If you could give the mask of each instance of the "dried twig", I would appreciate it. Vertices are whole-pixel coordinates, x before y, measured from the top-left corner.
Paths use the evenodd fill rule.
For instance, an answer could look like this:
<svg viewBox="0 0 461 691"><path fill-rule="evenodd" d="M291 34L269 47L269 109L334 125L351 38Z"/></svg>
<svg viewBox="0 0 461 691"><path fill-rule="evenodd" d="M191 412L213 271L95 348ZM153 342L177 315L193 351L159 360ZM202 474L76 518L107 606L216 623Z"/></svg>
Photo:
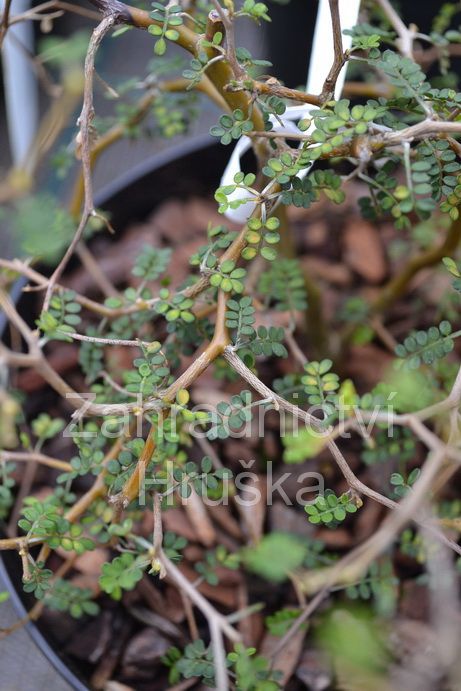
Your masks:
<svg viewBox="0 0 461 691"><path fill-rule="evenodd" d="M326 78L319 98L321 103L329 101L333 96L337 79L342 68L347 60L348 54L343 51L342 36L339 9L339 0L329 0L329 4L332 24L334 51L334 60L331 68Z"/></svg>
<svg viewBox="0 0 461 691"><path fill-rule="evenodd" d="M5 0L3 13L0 26L0 47L2 46L5 36L8 30L10 23L10 12L11 8L12 0Z"/></svg>
<svg viewBox="0 0 461 691"><path fill-rule="evenodd" d="M397 46L401 54L413 60L413 43L415 36L415 32L407 27L391 4L389 0L376 0L394 29L398 33Z"/></svg>
<svg viewBox="0 0 461 691"><path fill-rule="evenodd" d="M378 530L360 546L350 552L329 569L323 569L319 576L320 589L316 596L312 599L302 613L279 642L273 653L274 658L282 651L302 625L312 614L328 595L332 587L339 582L345 584L355 582L375 559L392 543L396 536L409 520L421 523L418 513L443 462L444 456L443 451L430 454L411 493L407 494L400 504L396 504L396 510L386 519Z"/></svg>
<svg viewBox="0 0 461 691"><path fill-rule="evenodd" d="M65 472L71 472L72 468L71 464L65 461L51 457L41 453L35 452L22 452L2 450L0 453L0 462L34 462Z"/></svg>
<svg viewBox="0 0 461 691"><path fill-rule="evenodd" d="M264 398L272 400L277 410L284 410L317 431L326 433L319 420L312 415L287 401L263 384L240 359L235 353L232 347L228 346L224 351L224 356L228 363ZM330 435L325 435L326 444L350 488L357 493L362 494L390 509L394 510L398 508L399 504L366 485L354 474L345 458L337 445L332 439ZM434 454L446 456L452 453L459 455L458 449L452 449L446 445L424 428L429 434L420 429L420 434L423 433L430 449ZM428 526L423 522L424 527L431 531L442 543L448 546L454 551L461 555L461 547L452 540L448 538L439 530ZM416 523L421 524L420 520L415 519Z"/></svg>
<svg viewBox="0 0 461 691"><path fill-rule="evenodd" d="M85 196L83 212L75 234L64 255L49 280L42 310L47 311L54 290L54 286L59 280L68 262L72 256L82 236L90 217L96 215L94 207L91 173L91 129L94 116L93 95L93 89L95 58L98 48L104 37L112 28L117 20L115 14L109 14L103 18L99 25L93 30L86 57L84 74L85 80L83 106L79 120L81 151Z"/></svg>
<svg viewBox="0 0 461 691"><path fill-rule="evenodd" d="M226 50L226 57L232 69L235 79L240 81L245 77L245 73L238 60L236 54L234 23L229 15L228 11L223 8L218 0L212 0L217 15L222 23L225 30Z"/></svg>

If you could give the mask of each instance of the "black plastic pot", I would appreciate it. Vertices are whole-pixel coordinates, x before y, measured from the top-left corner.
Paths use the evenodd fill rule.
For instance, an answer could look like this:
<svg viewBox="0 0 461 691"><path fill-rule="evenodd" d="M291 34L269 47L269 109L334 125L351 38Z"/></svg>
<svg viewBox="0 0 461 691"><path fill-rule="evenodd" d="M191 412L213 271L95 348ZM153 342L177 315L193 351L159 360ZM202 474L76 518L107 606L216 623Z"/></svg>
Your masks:
<svg viewBox="0 0 461 691"><path fill-rule="evenodd" d="M183 142L149 159L115 180L96 195L96 206L110 212L113 224L117 231L122 231L128 224L145 219L159 204L168 199L182 199L192 196L209 196L218 185L222 173L229 156L229 150L216 144L208 134ZM68 684L77 691L88 691L88 688L78 675L78 670L72 668L67 660L57 654L54 649L58 642L53 640L51 632L43 631L38 624L28 622L26 629L40 651ZM22 592L17 554L5 552L0 557L0 577L4 582L10 594L10 600L19 618L27 614L25 603L31 603ZM22 284L17 283L11 294L16 301L20 297ZM0 322L0 337L6 324Z"/></svg>

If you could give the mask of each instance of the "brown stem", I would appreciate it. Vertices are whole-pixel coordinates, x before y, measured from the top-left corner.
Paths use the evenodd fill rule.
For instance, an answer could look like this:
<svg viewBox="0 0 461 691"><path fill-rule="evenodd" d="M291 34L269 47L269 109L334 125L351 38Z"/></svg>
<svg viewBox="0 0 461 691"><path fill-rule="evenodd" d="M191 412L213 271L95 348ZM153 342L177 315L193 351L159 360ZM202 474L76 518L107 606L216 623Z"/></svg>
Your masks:
<svg viewBox="0 0 461 691"><path fill-rule="evenodd" d="M231 65L224 60L212 64L207 70L207 74L219 92L232 110L241 108L248 116L251 103L245 94L241 92L237 93L226 92L225 86L235 78ZM130 24L136 27L145 29L154 24L159 25L159 23L150 17L150 13L114 0L89 0L92 4L96 6L104 13L115 13L119 22ZM175 28L180 35L176 43L195 56L197 53L200 36L183 24ZM256 129L264 130L264 122L262 116L257 107L253 106L251 115Z"/></svg>
<svg viewBox="0 0 461 691"><path fill-rule="evenodd" d="M286 87L274 80L264 82L253 81L252 86L252 90L259 94L270 95L274 95L297 102L321 106L321 100L320 96L315 95Z"/></svg>
<svg viewBox="0 0 461 691"><path fill-rule="evenodd" d="M235 39L234 24L228 10L224 10L218 0L212 0L216 13L219 18L221 23L225 30L226 48L226 57L232 69L233 74L236 80L240 80L244 79L246 75L237 58L236 52Z"/></svg>
<svg viewBox="0 0 461 691"><path fill-rule="evenodd" d="M19 452L2 450L0 453L0 461L23 462L35 462L65 472L69 472L73 469L70 463L39 453L31 452Z"/></svg>
<svg viewBox="0 0 461 691"><path fill-rule="evenodd" d="M215 329L213 337L210 343L203 352L187 369L182 375L172 383L164 393L162 399L163 403L168 406L173 403L178 392L182 389L188 389L191 385L208 367L217 357L223 354L225 348L229 343L229 335L225 325L226 293L219 291ZM153 424L146 439L144 447L134 471L125 484L120 494L114 497L114 503L120 508L124 508L139 495L146 468L150 461L155 449L156 428ZM164 419L169 413L169 408L164 408L161 414Z"/></svg>
<svg viewBox="0 0 461 691"><path fill-rule="evenodd" d="M339 11L339 0L329 0L330 13L333 33L334 55L334 61L325 81L320 96L320 102L324 103L328 101L333 97L335 87L340 71L347 60L348 54L343 52L342 35Z"/></svg>

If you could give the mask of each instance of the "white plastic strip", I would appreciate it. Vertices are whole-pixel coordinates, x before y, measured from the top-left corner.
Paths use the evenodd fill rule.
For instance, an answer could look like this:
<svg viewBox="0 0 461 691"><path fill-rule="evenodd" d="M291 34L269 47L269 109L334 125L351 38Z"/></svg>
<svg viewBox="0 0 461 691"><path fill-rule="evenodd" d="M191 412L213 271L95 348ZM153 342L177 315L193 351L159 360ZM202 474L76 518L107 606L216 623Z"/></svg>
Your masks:
<svg viewBox="0 0 461 691"><path fill-rule="evenodd" d="M334 58L333 35L331 25L331 18L328 0L320 0L316 23L306 86L306 92L311 93L320 93ZM235 146L221 180L221 185L232 185L235 174L241 170L241 157L251 147L251 140L247 137L241 137ZM309 116L313 106L306 104L298 106L288 107L281 119L283 124L271 116L274 131L299 132L293 122ZM341 25L342 30L352 28L357 22L361 0L339 0L339 6ZM241 205L236 209L228 209L225 214L228 219L238 223L244 223L254 210L254 202L249 202ZM336 82L335 95L336 100L340 95L345 82L346 66L341 71ZM244 190L237 189L234 194L229 196L230 200L244 199L249 194ZM351 37L342 35L344 51L351 47ZM309 169L305 169L302 174L306 175Z"/></svg>
<svg viewBox="0 0 461 691"><path fill-rule="evenodd" d="M2 48L2 61L5 89L5 102L11 153L14 165L19 166L24 162L37 130L39 117L38 108L38 93L37 82L30 59L22 48L20 44L33 54L33 22L19 22L8 29ZM28 10L31 4L30 0L16 0L13 4L15 13L20 14ZM0 0L0 11L3 11L4 1Z"/></svg>

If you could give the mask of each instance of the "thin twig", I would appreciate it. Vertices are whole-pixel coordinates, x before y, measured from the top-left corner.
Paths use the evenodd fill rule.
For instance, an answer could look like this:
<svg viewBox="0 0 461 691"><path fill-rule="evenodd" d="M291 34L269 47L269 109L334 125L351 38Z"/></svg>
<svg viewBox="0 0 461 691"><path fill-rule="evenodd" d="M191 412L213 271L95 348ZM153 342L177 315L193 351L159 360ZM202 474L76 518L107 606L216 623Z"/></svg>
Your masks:
<svg viewBox="0 0 461 691"><path fill-rule="evenodd" d="M320 102L323 103L330 100L333 97L337 79L342 68L347 60L348 54L343 51L342 34L339 10L339 0L329 0L329 4L332 26L333 35L334 57L333 63L324 83L320 97Z"/></svg>
<svg viewBox="0 0 461 691"><path fill-rule="evenodd" d="M235 353L232 347L227 346L224 351L224 356L227 361L262 397L273 401L276 410L284 410L294 417L299 419L318 432L326 432L320 421L312 415L284 399L266 386L240 359ZM350 488L356 492L365 496L390 509L394 510L398 507L398 503L367 486L354 474L345 458L337 445L332 439L330 435L326 434L325 439L326 444ZM450 449L434 435L430 437L426 434L426 440L431 451L437 454L449 455ZM440 541L461 555L461 547L452 540L448 538L440 531L436 529L432 529L424 523L424 527L431 531ZM416 522L421 524L421 520Z"/></svg>
<svg viewBox="0 0 461 691"><path fill-rule="evenodd" d="M66 331L62 331L61 333L75 340L105 345L110 345L134 347L149 347L153 342L143 341L139 339L135 340L117 339L89 336L77 333L70 333Z"/></svg>
<svg viewBox="0 0 461 691"><path fill-rule="evenodd" d="M194 603L206 618L209 623L215 621L219 628L228 638L234 642L240 642L240 634L228 623L227 619L216 610L194 587L192 583L188 580L174 563L162 552L161 559L166 569L167 575L179 588L183 589L192 602Z"/></svg>
<svg viewBox="0 0 461 691"><path fill-rule="evenodd" d="M226 57L232 69L235 79L239 81L243 80L245 76L245 71L241 66L237 58L235 40L234 24L226 9L225 11L218 0L212 0L215 10L225 29L226 51Z"/></svg>
<svg viewBox="0 0 461 691"><path fill-rule="evenodd" d="M416 33L407 27L391 4L389 0L376 0L392 26L398 34L397 45L400 52L405 56L413 60L413 43Z"/></svg>
<svg viewBox="0 0 461 691"><path fill-rule="evenodd" d="M321 105L321 100L319 96L287 87L281 84L278 81L272 80L264 82L258 81L253 81L251 89L259 94L270 95L275 95L281 98L285 98L300 103L305 103L318 106Z"/></svg>
<svg viewBox="0 0 461 691"><path fill-rule="evenodd" d="M412 520L418 523L422 523L417 514L428 493L435 478L440 470L444 457L443 452L430 454L414 487L396 507L395 511L389 515L378 530L362 544L337 562L333 567L323 570L319 579L322 586L317 594L279 642L273 653L273 657L277 656L286 646L302 625L328 595L332 587L339 582L346 584L358 580L371 563L392 543L396 536L408 521Z"/></svg>
<svg viewBox="0 0 461 691"><path fill-rule="evenodd" d="M51 457L41 453L33 452L22 452L2 450L0 453L0 462L34 462L59 470L66 472L71 472L72 468L71 464L65 461Z"/></svg>
<svg viewBox="0 0 461 691"><path fill-rule="evenodd" d="M95 215L91 174L91 128L94 117L93 90L95 59L98 48L104 37L116 23L115 15L109 15L104 17L100 23L93 31L89 44L86 57L84 74L85 78L83 108L78 122L80 129L81 151L85 196L84 206L81 219L73 238L64 255L49 280L42 309L47 312L55 284L59 281L64 270L72 256L82 236L90 217Z"/></svg>
<svg viewBox="0 0 461 691"><path fill-rule="evenodd" d="M10 24L10 12L11 8L12 0L5 0L5 4L0 27L0 49L2 45Z"/></svg>

